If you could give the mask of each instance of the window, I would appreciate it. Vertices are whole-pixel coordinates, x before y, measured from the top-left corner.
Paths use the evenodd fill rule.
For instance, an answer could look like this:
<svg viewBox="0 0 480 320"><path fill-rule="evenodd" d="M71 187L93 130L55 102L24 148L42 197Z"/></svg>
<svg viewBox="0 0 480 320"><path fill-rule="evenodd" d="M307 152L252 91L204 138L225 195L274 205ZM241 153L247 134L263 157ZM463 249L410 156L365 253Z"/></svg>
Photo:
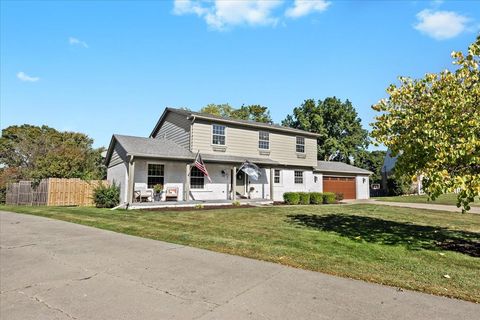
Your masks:
<svg viewBox="0 0 480 320"><path fill-rule="evenodd" d="M305 153L305 138L303 137L296 137L296 152L301 153Z"/></svg>
<svg viewBox="0 0 480 320"><path fill-rule="evenodd" d="M294 171L294 183L297 184L303 184L303 171Z"/></svg>
<svg viewBox="0 0 480 320"><path fill-rule="evenodd" d="M204 173L197 168L198 167L193 167L190 173L190 185L191 189L203 189L204 187Z"/></svg>
<svg viewBox="0 0 480 320"><path fill-rule="evenodd" d="M279 169L275 169L274 172L274 183L276 184L280 184L281 180L280 171Z"/></svg>
<svg viewBox="0 0 480 320"><path fill-rule="evenodd" d="M268 150L269 148L269 133L267 132L260 131L259 134L259 149L264 149Z"/></svg>
<svg viewBox="0 0 480 320"><path fill-rule="evenodd" d="M213 124L212 127L212 144L217 145L225 145L225 127L226 126Z"/></svg>
<svg viewBox="0 0 480 320"><path fill-rule="evenodd" d="M164 184L164 165L160 164L148 164L148 168L147 181L148 188L152 188L157 184L165 185Z"/></svg>

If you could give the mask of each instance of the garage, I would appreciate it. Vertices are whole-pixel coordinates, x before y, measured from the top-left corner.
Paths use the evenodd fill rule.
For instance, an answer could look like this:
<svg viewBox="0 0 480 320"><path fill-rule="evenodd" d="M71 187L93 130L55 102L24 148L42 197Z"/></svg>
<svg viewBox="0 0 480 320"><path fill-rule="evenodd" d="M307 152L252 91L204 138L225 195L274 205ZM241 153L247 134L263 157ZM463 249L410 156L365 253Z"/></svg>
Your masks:
<svg viewBox="0 0 480 320"><path fill-rule="evenodd" d="M344 195L344 199L356 199L356 186L355 177L328 176L323 176L323 191L326 192L340 193Z"/></svg>
<svg viewBox="0 0 480 320"><path fill-rule="evenodd" d="M317 165L314 169L314 173L322 176L323 192L328 192L341 193L344 195L344 199L369 199L370 195L369 188L370 190L370 177L373 172L341 162L329 161L318 161Z"/></svg>

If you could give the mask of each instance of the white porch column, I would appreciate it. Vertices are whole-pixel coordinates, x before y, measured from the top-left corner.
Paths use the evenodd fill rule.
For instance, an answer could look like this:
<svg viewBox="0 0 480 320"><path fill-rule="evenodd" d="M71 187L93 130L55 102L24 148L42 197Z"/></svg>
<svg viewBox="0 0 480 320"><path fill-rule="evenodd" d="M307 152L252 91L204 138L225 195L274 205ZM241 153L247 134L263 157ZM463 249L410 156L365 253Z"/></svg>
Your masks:
<svg viewBox="0 0 480 320"><path fill-rule="evenodd" d="M186 166L186 170L184 188L184 198L183 196L184 201L188 201L190 197L189 198L190 190L190 168L191 168L190 164L187 164Z"/></svg>
<svg viewBox="0 0 480 320"><path fill-rule="evenodd" d="M235 192L236 186L236 168L235 165L232 169L232 180L231 184L232 184L231 196L231 200L235 200L236 199L235 194L236 196L236 190Z"/></svg>
<svg viewBox="0 0 480 320"><path fill-rule="evenodd" d="M129 162L128 172L127 195L127 202L129 203L133 203L134 197L134 182L135 170L135 166L134 157L130 155Z"/></svg>
<svg viewBox="0 0 480 320"><path fill-rule="evenodd" d="M274 172L275 172L274 168L270 168L270 200L274 201Z"/></svg>

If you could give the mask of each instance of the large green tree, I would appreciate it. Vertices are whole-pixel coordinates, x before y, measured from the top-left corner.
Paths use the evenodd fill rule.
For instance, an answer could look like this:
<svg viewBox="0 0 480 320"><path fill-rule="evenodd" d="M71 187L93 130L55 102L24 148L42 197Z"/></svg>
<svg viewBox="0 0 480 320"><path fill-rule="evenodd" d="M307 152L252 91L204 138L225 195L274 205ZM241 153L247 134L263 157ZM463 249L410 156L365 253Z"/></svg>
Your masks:
<svg viewBox="0 0 480 320"><path fill-rule="evenodd" d="M355 159L355 166L374 172L370 178L372 183L380 183L382 179L382 169L384 161L386 155L386 151L378 150L373 151L361 150Z"/></svg>
<svg viewBox="0 0 480 320"><path fill-rule="evenodd" d="M374 110L380 112L373 126L373 136L391 150L393 156L398 155L396 170L413 178L423 175L423 190L433 199L444 193L459 191L457 206L462 206L464 211L470 209L469 205L480 192L480 74L479 70L480 56L480 35L469 48L466 55L460 52L453 52L452 55L456 68L438 73L430 73L419 79L400 77L400 85L391 85L387 90L389 97L372 106Z"/></svg>
<svg viewBox="0 0 480 320"><path fill-rule="evenodd" d="M272 123L271 116L268 107L263 106L259 105L243 105L239 108L235 108L227 104L209 104L201 109L200 112L207 113L218 116L229 118L244 120L249 120L266 123Z"/></svg>
<svg viewBox="0 0 480 320"><path fill-rule="evenodd" d="M294 108L292 115L288 115L282 122L282 125L317 133L321 135L318 139L318 159L322 160L339 161L347 163L351 163L353 159L357 158L360 152L368 146L368 132L362 128L361 121L355 109L349 99L344 102L335 97L329 97L324 100L319 100L317 103L312 99L305 100L301 106Z"/></svg>
<svg viewBox="0 0 480 320"><path fill-rule="evenodd" d="M84 134L73 132L61 132L47 126L35 126L26 124L19 126L11 126L2 130L2 136L0 140L0 163L2 164L1 181L5 181L21 179L39 179L51 177L63 178L102 179L106 176L101 154L105 148L93 149L93 140Z"/></svg>

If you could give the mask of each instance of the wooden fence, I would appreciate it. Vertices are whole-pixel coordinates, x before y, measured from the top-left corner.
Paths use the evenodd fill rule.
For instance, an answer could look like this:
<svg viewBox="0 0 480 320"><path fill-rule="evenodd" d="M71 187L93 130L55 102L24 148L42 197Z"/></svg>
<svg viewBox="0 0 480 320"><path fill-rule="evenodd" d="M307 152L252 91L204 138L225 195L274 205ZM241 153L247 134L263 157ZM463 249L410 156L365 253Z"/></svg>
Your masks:
<svg viewBox="0 0 480 320"><path fill-rule="evenodd" d="M79 179L65 179L52 178L41 180L37 186L31 181L21 181L17 183L12 183L7 186L6 197L6 205L36 205L59 206L90 206L94 205L93 200L93 189L101 183L109 184L107 181L95 180L86 181Z"/></svg>

